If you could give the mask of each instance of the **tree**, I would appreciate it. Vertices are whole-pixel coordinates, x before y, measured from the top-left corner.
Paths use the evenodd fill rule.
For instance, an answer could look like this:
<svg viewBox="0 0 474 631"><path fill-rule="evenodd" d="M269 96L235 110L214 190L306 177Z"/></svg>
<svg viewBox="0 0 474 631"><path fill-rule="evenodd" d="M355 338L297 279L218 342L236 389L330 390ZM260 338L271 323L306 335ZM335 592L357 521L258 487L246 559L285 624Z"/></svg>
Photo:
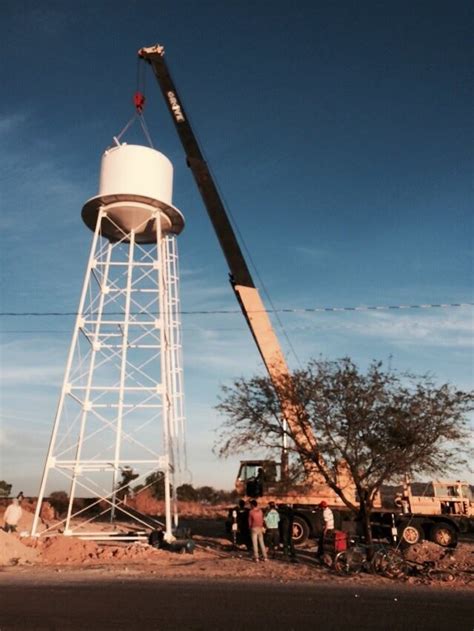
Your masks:
<svg viewBox="0 0 474 631"><path fill-rule="evenodd" d="M0 480L0 497L1 497L5 498L10 496L11 490L13 485L8 483L4 480Z"/></svg>
<svg viewBox="0 0 474 631"><path fill-rule="evenodd" d="M66 491L55 491L50 494L49 498L49 502L56 512L59 518L66 514L68 507L69 503L69 499L68 495Z"/></svg>
<svg viewBox="0 0 474 631"><path fill-rule="evenodd" d="M215 489L212 487L206 486L195 488L190 484L185 483L177 488L177 492L178 500L182 501L199 502L214 504L219 504L225 502L235 502L237 499L236 491L228 491Z"/></svg>
<svg viewBox="0 0 474 631"><path fill-rule="evenodd" d="M204 503L211 504L215 504L218 493L213 487L207 486L203 486L196 489L198 498L199 501Z"/></svg>
<svg viewBox="0 0 474 631"><path fill-rule="evenodd" d="M221 457L263 448L272 456L281 448L283 433L288 434L291 453L301 469L314 469L351 510L356 511L363 525L367 541L371 543L370 512L381 485L405 474L428 473L451 470L466 464L465 442L468 437L467 413L473 409L474 394L458 391L448 383L438 387L429 375L418 376L384 369L382 362L373 362L364 375L348 357L337 361L311 360L306 367L279 381L275 388L268 377L237 378L230 387L225 387L217 408L226 418L220 428L215 447ZM284 425L279 403L282 399L294 409L295 422L290 428ZM345 469L354 482L359 504L339 482L340 473Z"/></svg>
<svg viewBox="0 0 474 631"><path fill-rule="evenodd" d="M198 493L196 489L190 484L185 483L181 485L177 488L177 496L179 500L184 501L196 501L198 498Z"/></svg>
<svg viewBox="0 0 474 631"><path fill-rule="evenodd" d="M118 499L126 502L126 498L130 495L130 485L132 481L139 477L139 474L134 472L132 468L128 466L123 466L125 467L121 467L121 477L120 481L116 484L116 495Z"/></svg>
<svg viewBox="0 0 474 631"><path fill-rule="evenodd" d="M165 500L165 476L164 472L160 471L156 471L148 475L145 479L145 485L138 486L134 489L137 494L141 489L149 487L153 497L158 500Z"/></svg>

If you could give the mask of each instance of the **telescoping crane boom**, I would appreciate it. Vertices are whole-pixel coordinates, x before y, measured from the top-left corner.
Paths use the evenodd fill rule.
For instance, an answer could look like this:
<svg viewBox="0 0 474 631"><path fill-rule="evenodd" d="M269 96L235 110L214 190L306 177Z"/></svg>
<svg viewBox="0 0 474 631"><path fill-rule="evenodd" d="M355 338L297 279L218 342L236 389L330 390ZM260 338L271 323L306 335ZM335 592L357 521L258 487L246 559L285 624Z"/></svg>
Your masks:
<svg viewBox="0 0 474 631"><path fill-rule="evenodd" d="M187 163L192 172L229 267L231 284L262 358L271 378L289 374L289 370L278 340L273 329L270 319L253 280L222 201L208 166L203 156L168 69L164 56L164 46L157 45L149 48L142 48L138 55L150 63L171 114L186 155Z"/></svg>
<svg viewBox="0 0 474 631"><path fill-rule="evenodd" d="M229 267L231 285L267 370L277 392L281 383L290 373L283 353L267 312L253 280L211 173L202 153L187 116L183 105L169 72L164 56L164 47L160 45L139 49L139 55L151 65L166 102L185 152L188 165L192 172ZM293 412L287 401L279 399L286 422L290 424Z"/></svg>
<svg viewBox="0 0 474 631"><path fill-rule="evenodd" d="M211 173L201 151L176 88L169 72L164 56L164 47L160 45L140 49L138 55L151 65L184 149L188 165L192 172L229 267L231 285L267 370L278 397L282 413L289 433L298 443L299 448L308 451L314 450L316 443L311 431L298 414L298 410L288 394L288 386L291 382L291 375L287 364L267 311L253 280ZM313 467L308 466L306 472L307 480L311 481L313 501L318 499L328 499L331 503L341 504L341 500L327 485ZM249 493L249 486L245 483L260 466L275 470L276 464L271 461L242 461L241 470L247 471L238 477L242 482L242 491ZM287 483L288 465L288 451L286 447L286 432L283 432L283 441L281 463L281 482Z"/></svg>

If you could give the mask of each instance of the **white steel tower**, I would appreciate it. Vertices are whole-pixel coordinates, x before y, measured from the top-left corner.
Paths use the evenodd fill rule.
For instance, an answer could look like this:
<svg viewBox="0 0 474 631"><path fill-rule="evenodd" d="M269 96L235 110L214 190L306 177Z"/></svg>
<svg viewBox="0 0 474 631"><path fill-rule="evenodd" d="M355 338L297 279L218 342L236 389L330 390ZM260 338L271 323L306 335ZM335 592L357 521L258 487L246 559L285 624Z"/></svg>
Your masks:
<svg viewBox="0 0 474 631"><path fill-rule="evenodd" d="M32 535L38 534L42 501L48 492L69 486L69 503L66 518L59 524L65 535L78 535L97 539L109 536L104 524L124 515L142 527L147 521L123 502L131 477L135 486L162 479L165 491L165 537L171 539L172 513L177 526L176 490L181 472L186 468L179 298L179 279L176 237L184 227L183 215L172 204L172 164L162 153L144 146L122 144L118 144L104 152L101 165L99 194L85 203L82 212L83 220L94 234L56 415L40 488ZM95 498L85 507L77 508L79 498Z"/></svg>

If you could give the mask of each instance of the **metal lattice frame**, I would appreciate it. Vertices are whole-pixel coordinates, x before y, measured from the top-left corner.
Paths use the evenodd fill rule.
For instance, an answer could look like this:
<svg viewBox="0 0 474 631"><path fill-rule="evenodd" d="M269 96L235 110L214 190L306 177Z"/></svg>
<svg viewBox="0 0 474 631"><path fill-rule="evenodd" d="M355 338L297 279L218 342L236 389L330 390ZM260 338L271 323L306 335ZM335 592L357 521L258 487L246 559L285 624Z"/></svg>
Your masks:
<svg viewBox="0 0 474 631"><path fill-rule="evenodd" d="M64 534L103 538L105 532L84 529L94 518L84 522L77 519L85 509L74 512L74 500L79 497L93 497L103 514L110 513L110 522L114 521L119 510L143 526L146 522L121 502L123 488L118 488L122 471L131 469L138 474L133 485L143 484L149 475L158 471L163 472L165 483L165 514L166 536L170 539L172 515L177 526L176 490L181 472L186 471L185 427L179 308L179 275L176 237L161 233L160 212L155 210L156 242L144 245L136 242L141 226L112 243L102 236L102 222L114 223L104 207L100 210L94 235L49 448L45 464L32 531L33 536L37 534L41 506L47 488L52 492L57 481L67 479L71 485L66 519L48 529L64 528Z"/></svg>

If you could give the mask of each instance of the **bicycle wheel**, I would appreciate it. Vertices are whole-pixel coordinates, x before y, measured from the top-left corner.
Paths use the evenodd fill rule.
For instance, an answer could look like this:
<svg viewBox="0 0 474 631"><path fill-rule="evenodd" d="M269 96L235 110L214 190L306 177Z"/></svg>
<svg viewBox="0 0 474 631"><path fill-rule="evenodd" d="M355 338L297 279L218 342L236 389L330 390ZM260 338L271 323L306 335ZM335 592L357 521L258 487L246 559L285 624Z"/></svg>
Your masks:
<svg viewBox="0 0 474 631"><path fill-rule="evenodd" d="M372 567L375 572L389 578L398 578L406 574L407 570L407 566L402 556L396 551L392 549L379 549L374 555L372 562Z"/></svg>
<svg viewBox="0 0 474 631"><path fill-rule="evenodd" d="M387 555L393 552L391 549L384 546L380 546L375 549L372 557L371 564L371 570L376 573L383 574L383 570L387 564Z"/></svg>
<svg viewBox="0 0 474 631"><path fill-rule="evenodd" d="M433 568L430 568L427 573L429 578L433 580L438 580L444 582L454 582L456 577L453 571Z"/></svg>
<svg viewBox="0 0 474 631"><path fill-rule="evenodd" d="M351 549L344 551L338 553L334 560L334 568L337 573L341 575L346 575L357 574L363 569L365 561L365 553L361 550L357 548L351 548Z"/></svg>

